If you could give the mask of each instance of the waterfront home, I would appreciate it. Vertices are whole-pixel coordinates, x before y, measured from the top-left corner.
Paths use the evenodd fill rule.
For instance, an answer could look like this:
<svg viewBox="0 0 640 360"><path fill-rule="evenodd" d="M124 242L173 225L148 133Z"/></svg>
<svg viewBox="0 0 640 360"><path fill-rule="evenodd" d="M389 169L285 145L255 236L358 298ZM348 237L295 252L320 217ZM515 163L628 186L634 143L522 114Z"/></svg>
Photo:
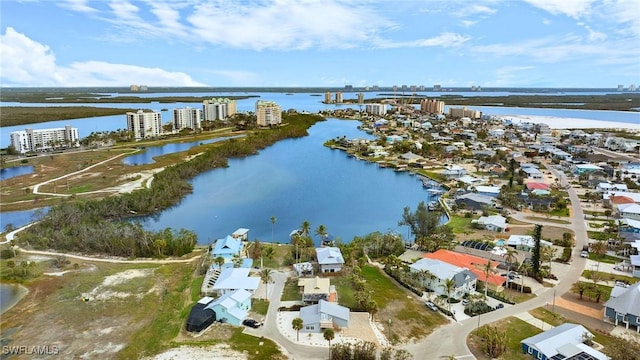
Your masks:
<svg viewBox="0 0 640 360"><path fill-rule="evenodd" d="M254 294L258 287L260 282L260 277L253 277L249 276L251 268L224 268L220 273L211 289L218 294L224 294L241 289L248 291L249 293Z"/></svg>
<svg viewBox="0 0 640 360"><path fill-rule="evenodd" d="M424 159L422 156L415 154L411 152L406 152L408 153L401 154L399 157L400 159L408 161L410 163L416 162Z"/></svg>
<svg viewBox="0 0 640 360"><path fill-rule="evenodd" d="M306 306L300 309L300 317L303 321L303 328L301 331L305 333L318 333L327 328L344 328L349 326L350 316L350 309L336 303L320 300L317 304Z"/></svg>
<svg viewBox="0 0 640 360"><path fill-rule="evenodd" d="M455 200L456 206L460 209L465 209L469 210L474 211L482 210L488 207L490 208L494 206L496 201L494 197L484 195L471 192L458 196Z"/></svg>
<svg viewBox="0 0 640 360"><path fill-rule="evenodd" d="M319 268L319 272L324 273L330 272L330 273L343 271L341 270L344 265L344 259L339 248L335 247L324 247L322 248L316 248L316 256L318 263Z"/></svg>
<svg viewBox="0 0 640 360"><path fill-rule="evenodd" d="M408 266L410 271L415 276L420 278L423 286L438 295L447 295L444 286L445 281L452 278L456 284L449 295L451 298L460 299L465 295L475 291L476 287L477 276L465 268L459 267L437 259L423 258ZM427 274L427 276L423 276L420 274Z"/></svg>
<svg viewBox="0 0 640 360"><path fill-rule="evenodd" d="M211 309L215 314L216 319L237 326L241 325L243 320L245 320L251 308L251 293L241 289L240 289L224 294L207 305L205 309Z"/></svg>
<svg viewBox="0 0 640 360"><path fill-rule="evenodd" d="M461 182L466 185L473 186L485 183L485 180L469 175L466 175L461 177L457 178L457 181Z"/></svg>
<svg viewBox="0 0 640 360"><path fill-rule="evenodd" d="M302 301L306 303L316 303L321 300L330 300L331 291L330 278L321 278L317 276L313 278L298 278L298 287L302 289Z"/></svg>
<svg viewBox="0 0 640 360"><path fill-rule="evenodd" d="M484 284L497 291L503 290L502 289L505 279L497 273L498 262L489 260L477 256L441 249L433 253L428 253L424 255L425 258L434 259L442 261L455 266L467 269L476 276L477 280L483 282ZM484 269L486 266L488 262L492 270L488 276L485 275Z"/></svg>
<svg viewBox="0 0 640 360"><path fill-rule="evenodd" d="M231 234L232 237L236 239L238 239L242 241L248 241L249 239L249 229L243 228L239 228Z"/></svg>
<svg viewBox="0 0 640 360"><path fill-rule="evenodd" d="M445 178L450 179L457 179L465 175L466 175L466 170L462 167L458 165L447 165L442 173L442 174Z"/></svg>
<svg viewBox="0 0 640 360"><path fill-rule="evenodd" d="M498 232L504 232L507 227L506 218L500 215L492 215L490 216L483 216L476 220L472 220L472 223L476 223L480 226L489 231Z"/></svg>
<svg viewBox="0 0 640 360"><path fill-rule="evenodd" d="M536 359L545 360L579 359L602 360L609 360L606 355L584 343L585 339L594 338L592 334L580 324L565 323L549 330L525 339L521 341L523 352L532 356Z"/></svg>
<svg viewBox="0 0 640 360"><path fill-rule="evenodd" d="M471 188L478 194L479 194L497 198L500 192L500 187L496 186L492 186L478 185Z"/></svg>
<svg viewBox="0 0 640 360"><path fill-rule="evenodd" d="M211 257L214 259L220 257L224 258L226 262L234 258L234 256L239 257L243 246L241 240L228 235L225 238L217 240L211 252Z"/></svg>
<svg viewBox="0 0 640 360"><path fill-rule="evenodd" d="M511 235L505 243L506 246L510 246L518 250L530 252L533 248L535 246L535 242L532 236L528 235ZM540 239L541 246L552 246L552 242Z"/></svg>

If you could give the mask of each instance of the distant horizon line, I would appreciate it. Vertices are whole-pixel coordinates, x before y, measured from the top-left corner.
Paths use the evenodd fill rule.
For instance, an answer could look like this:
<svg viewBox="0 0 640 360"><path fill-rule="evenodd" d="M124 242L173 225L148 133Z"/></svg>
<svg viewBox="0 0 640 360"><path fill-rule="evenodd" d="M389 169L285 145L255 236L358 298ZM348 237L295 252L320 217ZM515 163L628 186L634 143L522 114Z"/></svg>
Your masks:
<svg viewBox="0 0 640 360"><path fill-rule="evenodd" d="M0 86L0 89L17 89L21 90L42 89L116 89L139 93L150 92L155 89L196 89L201 90L224 89L298 89L313 89L320 90L329 89L334 90L367 91L393 90L397 87L395 91L428 92L447 92L457 90L469 90L475 92L485 92L489 90L515 90L519 89L530 90L593 90L597 90L623 92L640 92L640 86L634 88L636 90L629 90L629 86L622 89L615 87L530 87L504 86L484 87L475 85L471 86L440 86L439 90L434 90L434 86L426 87L422 89L412 89L411 87L415 86L419 87L423 85L405 85L408 87L403 90L401 86L377 86L374 90L374 86L351 86L349 85L341 87L335 86L157 86L132 84L138 86L145 86L148 90L131 90L132 85L122 86L15 86Z"/></svg>

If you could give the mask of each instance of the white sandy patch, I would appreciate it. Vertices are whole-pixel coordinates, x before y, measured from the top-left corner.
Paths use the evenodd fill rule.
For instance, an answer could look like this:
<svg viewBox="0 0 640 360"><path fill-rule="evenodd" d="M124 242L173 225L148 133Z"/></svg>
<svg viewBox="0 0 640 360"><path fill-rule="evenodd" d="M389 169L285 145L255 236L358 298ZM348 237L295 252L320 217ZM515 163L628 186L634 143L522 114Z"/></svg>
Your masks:
<svg viewBox="0 0 640 360"><path fill-rule="evenodd" d="M174 348L150 358L145 358L145 360L180 360L203 359L215 359L238 360L245 360L249 357L243 353L232 350L227 344L219 344L214 346L200 347L183 346L176 348Z"/></svg>
<svg viewBox="0 0 640 360"><path fill-rule="evenodd" d="M112 291L107 288L126 283L127 282L140 277L147 277L153 273L153 269L131 269L112 275L106 277L101 284L88 293L83 293L81 297L93 300L106 300L114 298L120 298L120 299L132 296L131 293Z"/></svg>
<svg viewBox="0 0 640 360"><path fill-rule="evenodd" d="M82 359L90 359L105 358L98 355L107 354L114 354L118 352L124 348L125 344L114 344L110 342L100 348L99 348L83 354L79 357Z"/></svg>
<svg viewBox="0 0 640 360"><path fill-rule="evenodd" d="M31 261L40 262L49 261L54 259L53 257L36 255L29 255L28 258Z"/></svg>
<svg viewBox="0 0 640 360"><path fill-rule="evenodd" d="M164 170L164 167L159 168L133 173L127 174L120 177L119 181L127 181L127 179L133 179L140 175L140 178L136 179L115 187L106 190L115 190L121 193L129 193L137 189L146 188L150 187L154 175Z"/></svg>
<svg viewBox="0 0 640 360"><path fill-rule="evenodd" d="M500 117L504 119L510 119L514 123L521 123L525 122L536 123L544 123L555 129L575 129L598 128L620 129L633 130L640 130L640 122L636 124L632 123L606 121L602 120L596 120L576 118L557 117L551 116L529 115L501 115Z"/></svg>
<svg viewBox="0 0 640 360"><path fill-rule="evenodd" d="M66 271L52 272L47 272L43 273L43 275L52 276L62 276L67 273L72 271L70 270L64 270Z"/></svg>

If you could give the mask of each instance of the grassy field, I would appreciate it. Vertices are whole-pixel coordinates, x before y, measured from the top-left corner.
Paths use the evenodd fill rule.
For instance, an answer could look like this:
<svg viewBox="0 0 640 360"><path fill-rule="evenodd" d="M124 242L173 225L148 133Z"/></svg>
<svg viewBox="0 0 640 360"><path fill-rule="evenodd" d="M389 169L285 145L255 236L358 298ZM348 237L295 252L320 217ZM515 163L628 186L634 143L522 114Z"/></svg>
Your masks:
<svg viewBox="0 0 640 360"><path fill-rule="evenodd" d="M375 267L366 265L362 270L362 275L366 282L366 288L372 291L373 300L377 303L379 309L375 317L381 322L386 323L390 318L393 324L391 328L392 338L404 341L414 338L421 338L429 334L439 325L446 323L444 317L427 309L424 304L405 289L396 284L379 269Z"/></svg>
<svg viewBox="0 0 640 360"><path fill-rule="evenodd" d="M472 218L466 218L462 216L452 215L447 223L448 226L452 227L454 234L462 234L473 230L471 227Z"/></svg>
<svg viewBox="0 0 640 360"><path fill-rule="evenodd" d="M571 224L571 222L569 221L551 218L550 217L532 216L527 216L526 219L536 222L537 221L553 223L564 224Z"/></svg>
<svg viewBox="0 0 640 360"><path fill-rule="evenodd" d="M542 332L540 329L524 321L514 317L510 317L493 323L489 326L495 326L501 331L505 331L507 335L507 351L497 359L510 360L531 360L530 356L522 352L520 341L524 339ZM467 341L470 349L476 358L480 360L490 359L482 352L483 340L478 336L479 329L472 331Z"/></svg>
<svg viewBox="0 0 640 360"><path fill-rule="evenodd" d="M289 278L285 284L281 300L284 301L301 301L302 296L298 290L297 279ZM340 293L339 289L337 293Z"/></svg>
<svg viewBox="0 0 640 360"><path fill-rule="evenodd" d="M266 315L268 310L269 305L269 301L262 299L253 299L252 302L252 311L258 314L262 315Z"/></svg>
<svg viewBox="0 0 640 360"><path fill-rule="evenodd" d="M584 291L583 296L583 301L595 301L597 298L596 294L590 289L595 285L591 282L579 281L579 283L583 283L587 286L587 290ZM602 303L606 302L609 298L612 288L613 287L601 284L597 284L596 286L600 291L600 297L599 302ZM571 292L575 294L579 294L578 290L571 288Z"/></svg>
<svg viewBox="0 0 640 360"><path fill-rule="evenodd" d="M139 110L137 109L90 107L86 106L60 107L44 107L3 107L0 113L0 122L3 127L30 124L50 121L94 117L116 115L123 115L127 112Z"/></svg>
<svg viewBox="0 0 640 360"><path fill-rule="evenodd" d="M640 278L629 276L619 275L610 273L602 272L596 272L599 279L603 280L612 281L619 281L624 282L630 284L634 284L640 280ZM593 271L589 270L583 270L582 276L588 279L590 279Z"/></svg>

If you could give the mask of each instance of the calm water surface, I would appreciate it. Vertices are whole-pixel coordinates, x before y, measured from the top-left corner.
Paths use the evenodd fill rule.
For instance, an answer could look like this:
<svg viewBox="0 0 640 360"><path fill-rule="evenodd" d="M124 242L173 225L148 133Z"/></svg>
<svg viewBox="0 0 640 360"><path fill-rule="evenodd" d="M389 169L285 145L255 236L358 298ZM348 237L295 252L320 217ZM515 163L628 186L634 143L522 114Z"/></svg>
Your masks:
<svg viewBox="0 0 640 360"><path fill-rule="evenodd" d="M186 151L193 147L203 144L208 144L227 140L233 138L243 137L246 135L240 135L236 136L224 137L199 141L172 143L160 146L147 147L144 152L129 156L123 159L123 163L127 165L137 165L150 164L154 162L154 158L159 156Z"/></svg>
<svg viewBox="0 0 640 360"><path fill-rule="evenodd" d="M0 284L0 315L6 311L13 306L27 294L28 290L24 287L19 285L13 284Z"/></svg>
<svg viewBox="0 0 640 360"><path fill-rule="evenodd" d="M34 171L34 167L32 166L18 166L14 167L4 168L0 169L0 180L6 180L14 177L33 173Z"/></svg>
<svg viewBox="0 0 640 360"><path fill-rule="evenodd" d="M358 122L331 119L317 124L310 129L307 137L281 141L251 157L230 160L228 168L211 170L198 176L192 181L193 193L176 206L161 213L146 219L145 226L149 229L159 230L167 227L188 229L197 232L200 244L206 244L231 233L239 227L250 228L250 240L288 242L288 235L304 221L309 221L314 231L321 224L325 225L329 233L348 242L355 236L365 235L374 231L394 231L405 235L408 228L398 226L404 207L408 206L414 209L420 201L431 201L419 178L405 173L397 173L390 169L381 169L376 165L348 157L344 152L327 148L322 145L326 140L340 136L351 138L365 138L370 136L357 129ZM274 226L270 220L271 215L278 218Z"/></svg>

